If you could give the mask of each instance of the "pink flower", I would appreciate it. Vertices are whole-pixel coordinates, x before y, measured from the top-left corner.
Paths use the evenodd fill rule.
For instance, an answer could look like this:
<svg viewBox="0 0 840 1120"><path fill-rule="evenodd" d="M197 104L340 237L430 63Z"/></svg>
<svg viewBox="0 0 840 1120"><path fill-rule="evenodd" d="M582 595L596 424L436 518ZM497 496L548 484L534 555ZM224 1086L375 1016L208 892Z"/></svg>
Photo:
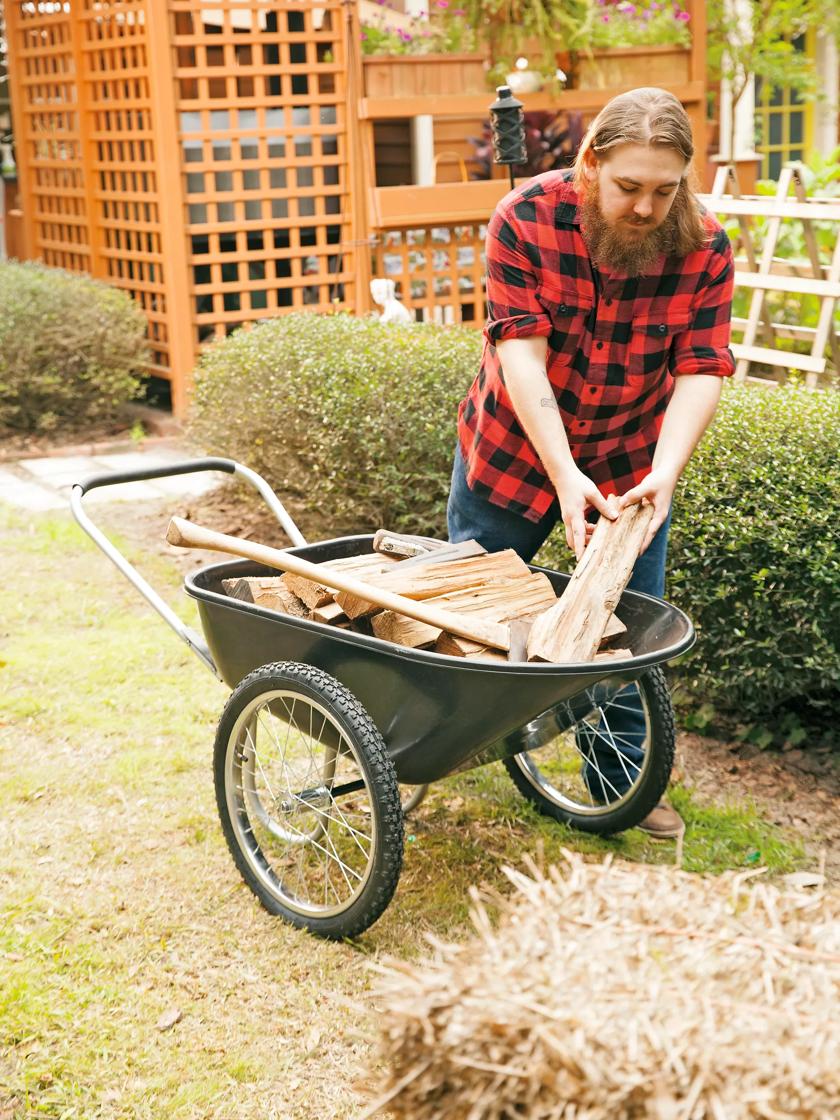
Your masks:
<svg viewBox="0 0 840 1120"><path fill-rule="evenodd" d="M449 5L449 0L436 0L436 6L441 9L446 9Z"/></svg>
<svg viewBox="0 0 840 1120"><path fill-rule="evenodd" d="M610 19L609 15L605 14L601 16L601 21L605 23L609 23Z"/></svg>
<svg viewBox="0 0 840 1120"><path fill-rule="evenodd" d="M680 21L685 22L690 21L690 14L686 11L680 11L675 14L675 18Z"/></svg>

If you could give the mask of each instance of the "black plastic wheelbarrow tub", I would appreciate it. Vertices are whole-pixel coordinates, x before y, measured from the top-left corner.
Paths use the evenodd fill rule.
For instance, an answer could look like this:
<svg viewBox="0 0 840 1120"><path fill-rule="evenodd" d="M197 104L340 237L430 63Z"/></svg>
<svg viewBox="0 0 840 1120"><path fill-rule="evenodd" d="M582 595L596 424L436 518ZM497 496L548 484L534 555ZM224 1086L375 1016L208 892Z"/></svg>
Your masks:
<svg viewBox="0 0 840 1120"><path fill-rule="evenodd" d="M219 674L233 688L250 672L267 663L287 660L316 665L341 681L366 708L382 734L400 782L415 785L433 782L451 773L513 755L524 749L523 728L538 715L573 701L598 683L617 688L638 677L645 668L673 659L691 647L695 634L688 616L667 602L639 593L625 590L615 614L628 628L622 641L634 651L628 660L572 665L483 662L402 647L378 638L287 615L228 597L222 589L222 579L278 574L273 570L242 559L205 567L185 579L186 592L197 601L203 632ZM288 550L315 563L372 551L372 534L338 538ZM570 576L532 565L532 571L545 572L559 596Z"/></svg>

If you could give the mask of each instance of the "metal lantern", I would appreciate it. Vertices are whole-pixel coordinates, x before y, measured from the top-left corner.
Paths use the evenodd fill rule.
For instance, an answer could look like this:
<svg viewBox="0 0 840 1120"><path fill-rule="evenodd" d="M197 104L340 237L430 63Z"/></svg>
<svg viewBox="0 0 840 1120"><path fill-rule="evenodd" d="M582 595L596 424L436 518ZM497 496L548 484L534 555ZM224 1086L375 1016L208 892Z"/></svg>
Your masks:
<svg viewBox="0 0 840 1120"><path fill-rule="evenodd" d="M511 186L515 185L513 165L527 163L527 157L525 139L524 112L523 103L513 96L509 85L497 86L497 99L489 108L494 158L494 163L510 165Z"/></svg>

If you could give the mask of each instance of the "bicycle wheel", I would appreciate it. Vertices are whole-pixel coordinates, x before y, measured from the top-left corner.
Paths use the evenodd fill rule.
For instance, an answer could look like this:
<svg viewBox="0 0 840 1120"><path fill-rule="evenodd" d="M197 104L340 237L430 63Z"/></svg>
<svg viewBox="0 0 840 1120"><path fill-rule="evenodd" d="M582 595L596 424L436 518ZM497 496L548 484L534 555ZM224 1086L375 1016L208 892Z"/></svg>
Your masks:
<svg viewBox="0 0 840 1120"><path fill-rule="evenodd" d="M396 775L380 734L364 708L346 688L324 671L294 661L265 665L244 678L229 699L219 723L214 750L214 774L217 802L223 831L237 868L265 908L296 926L328 938L355 937L366 929L383 913L393 895L400 874L403 852L403 821Z"/></svg>
<svg viewBox="0 0 840 1120"><path fill-rule="evenodd" d="M635 826L656 806L667 786L674 758L675 730L672 704L663 673L657 666L644 672L634 684L617 692L598 685L573 701L573 719L562 720L568 705L556 710L556 719L570 726L559 729L547 741L505 760L505 767L519 790L540 812L585 831L602 834L618 832ZM629 702L628 689L637 688L641 707L640 730L630 738L623 730L628 718ZM522 729L527 743L530 729Z"/></svg>

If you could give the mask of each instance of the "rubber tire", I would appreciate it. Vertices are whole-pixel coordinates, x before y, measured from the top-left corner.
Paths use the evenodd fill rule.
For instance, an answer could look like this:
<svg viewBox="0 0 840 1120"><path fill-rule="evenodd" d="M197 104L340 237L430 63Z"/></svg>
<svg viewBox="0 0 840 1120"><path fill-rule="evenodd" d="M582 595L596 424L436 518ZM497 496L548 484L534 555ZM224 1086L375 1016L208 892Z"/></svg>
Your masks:
<svg viewBox="0 0 840 1120"><path fill-rule="evenodd" d="M571 825L581 831L603 835L610 835L637 826L659 802L667 787L673 764L676 738L674 712L667 683L661 669L653 667L644 672L636 682L650 721L651 741L647 765L637 786L627 801L614 810L607 808L596 816L576 813L557 804L534 786L518 763L519 755L504 760L505 767L517 788L542 814Z"/></svg>
<svg viewBox="0 0 840 1120"><path fill-rule="evenodd" d="M323 670L298 662L280 662L262 666L245 677L231 695L220 718L214 748L214 780L217 804L223 832L234 861L245 882L266 910L291 924L321 937L337 940L356 937L367 929L381 916L393 897L401 872L404 845L403 818L396 775L381 735L368 713L348 689ZM228 750L235 749L234 729L241 713L260 693L273 691L278 688L300 692L301 697L314 700L329 710L355 748L357 761L367 786L377 830L377 840L370 872L360 894L340 913L321 918L298 912L269 893L256 874L238 842L228 807L226 780Z"/></svg>

